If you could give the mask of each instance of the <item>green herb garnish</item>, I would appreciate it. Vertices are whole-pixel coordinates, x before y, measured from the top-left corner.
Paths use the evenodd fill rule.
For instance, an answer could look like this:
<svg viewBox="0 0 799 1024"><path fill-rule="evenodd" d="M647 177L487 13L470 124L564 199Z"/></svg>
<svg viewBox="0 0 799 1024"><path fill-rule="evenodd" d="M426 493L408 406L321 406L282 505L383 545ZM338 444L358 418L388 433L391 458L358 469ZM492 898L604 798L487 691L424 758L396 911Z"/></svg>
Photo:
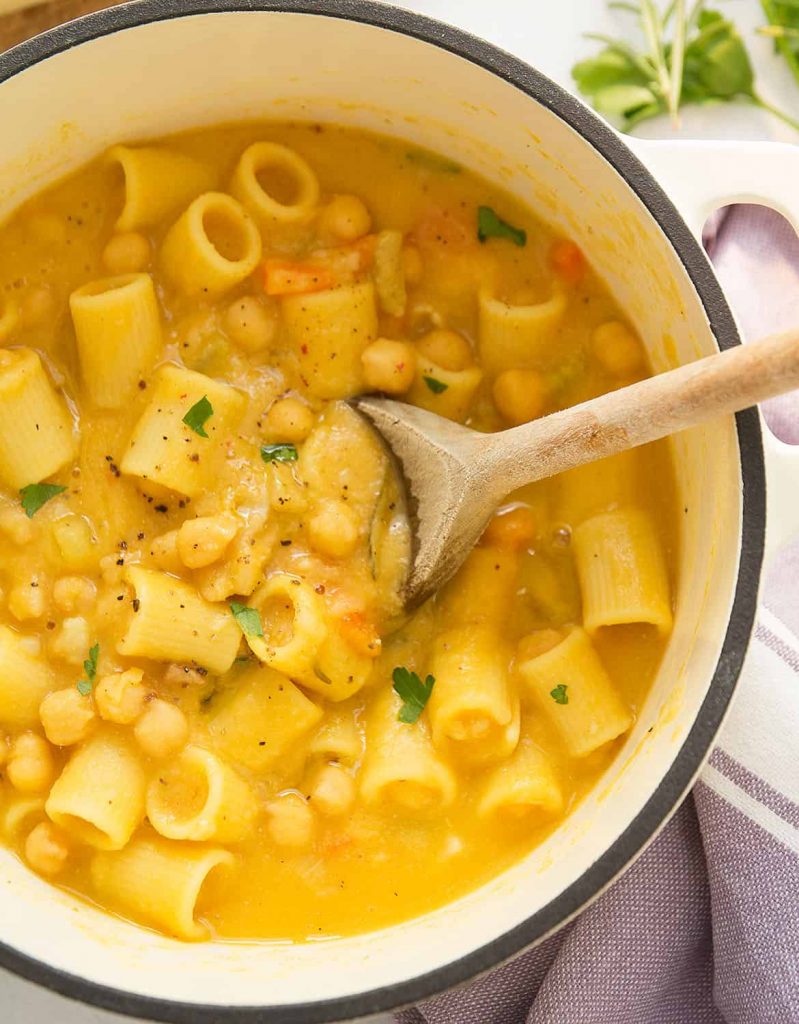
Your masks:
<svg viewBox="0 0 799 1024"><path fill-rule="evenodd" d="M601 113L619 122L624 131L629 131L643 120L662 114L669 114L674 124L679 124L679 110L682 104L707 104L743 99L769 111L797 129L799 122L762 99L756 91L752 66L747 50L733 22L717 11L706 9L705 0L694 0L687 11L687 0L671 0L663 10L655 0L613 0L609 6L637 15L646 45L640 50L623 40L597 34L587 36L605 45L596 57L578 63L572 69L572 75L578 88Z"/></svg>
<svg viewBox="0 0 799 1024"><path fill-rule="evenodd" d="M97 672L97 665L100 647L99 643L95 643L90 649L89 656L83 663L84 671L86 675L86 679L81 679L77 684L77 689L81 695L85 696L89 695L92 691Z"/></svg>
<svg viewBox="0 0 799 1024"><path fill-rule="evenodd" d="M209 419L213 414L213 408L207 396L204 396L190 408L182 420L190 429L203 438L207 438L208 434L205 430L205 425Z"/></svg>
<svg viewBox="0 0 799 1024"><path fill-rule="evenodd" d="M569 699L566 691L569 688L564 684L558 684L550 693L550 695L555 702L562 705L565 705L569 703Z"/></svg>
<svg viewBox="0 0 799 1024"><path fill-rule="evenodd" d="M478 211L477 237L482 244L489 238L497 238L506 239L521 247L526 245L527 235L525 230L514 227L499 217L493 209L487 206L479 206Z"/></svg>
<svg viewBox="0 0 799 1024"><path fill-rule="evenodd" d="M231 601L230 606L231 612L245 634L251 636L262 637L264 636L262 624L258 610L243 604Z"/></svg>
<svg viewBox="0 0 799 1024"><path fill-rule="evenodd" d="M39 509L54 497L66 490L66 486L42 483L28 485L20 490L22 506L28 518L32 518Z"/></svg>
<svg viewBox="0 0 799 1024"><path fill-rule="evenodd" d="M423 376L423 379L429 390L435 394L440 394L448 389L449 385L435 378L428 376Z"/></svg>
<svg viewBox="0 0 799 1024"><path fill-rule="evenodd" d="M413 149L406 151L405 157L408 161L428 170L440 173L452 174L456 174L460 173L462 169L459 164L448 159L422 149Z"/></svg>
<svg viewBox="0 0 799 1024"><path fill-rule="evenodd" d="M291 462L296 461L298 457L298 453L295 445L288 443L280 444L262 445L260 450L262 459L265 463L278 462Z"/></svg>
<svg viewBox="0 0 799 1024"><path fill-rule="evenodd" d="M417 721L425 707L434 687L435 679L432 675L428 675L424 683L416 673L404 667L396 667L392 672L393 689L402 700L403 705L398 714L398 719L403 723L412 724Z"/></svg>
<svg viewBox="0 0 799 1024"><path fill-rule="evenodd" d="M783 56L795 78L799 83L799 2L795 0L761 0L761 5L769 22L768 26L758 29L760 33L774 38L777 50Z"/></svg>

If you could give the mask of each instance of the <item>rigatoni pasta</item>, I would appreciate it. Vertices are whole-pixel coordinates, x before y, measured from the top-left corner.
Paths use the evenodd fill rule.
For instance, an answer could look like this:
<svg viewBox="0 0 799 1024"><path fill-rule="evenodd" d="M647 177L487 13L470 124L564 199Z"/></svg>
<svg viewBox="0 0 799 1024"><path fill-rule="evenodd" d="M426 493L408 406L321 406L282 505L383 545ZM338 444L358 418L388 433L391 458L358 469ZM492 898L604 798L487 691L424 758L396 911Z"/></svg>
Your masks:
<svg viewBox="0 0 799 1024"><path fill-rule="evenodd" d="M522 682L522 691L534 705L539 714L547 719L572 757L584 757L613 740L628 730L632 722L631 714L612 684L588 635L581 627L575 627L549 650L529 658L523 658L516 667Z"/></svg>
<svg viewBox="0 0 799 1024"><path fill-rule="evenodd" d="M646 370L641 339L571 240L558 239L521 204L448 158L333 124L214 127L164 141L115 146L97 162L22 206L0 229L0 839L30 870L99 906L176 940L303 941L395 925L489 881L547 839L629 744L647 743L647 691L669 637L678 542L672 469L664 443L616 457L510 494L455 577L420 608L404 608L402 588L413 559L413 503L384 444L350 399L374 390L486 433L564 408Z"/></svg>
<svg viewBox="0 0 799 1024"><path fill-rule="evenodd" d="M134 396L140 381L145 381L162 350L160 314L152 279L148 274L139 273L95 281L76 290L69 298L84 384L92 400L102 408L118 408Z"/></svg>
<svg viewBox="0 0 799 1024"><path fill-rule="evenodd" d="M644 623L655 626L660 632L669 633L672 623L669 583L664 555L653 523L649 515L639 508L626 507L599 514L585 521L575 530L574 539L575 558L583 597L584 625L590 634L603 627L635 623Z"/></svg>
<svg viewBox="0 0 799 1024"><path fill-rule="evenodd" d="M13 490L41 481L57 472L74 458L77 448L73 422L63 398L56 391L47 375L39 355L31 349L0 349L0 481Z"/></svg>

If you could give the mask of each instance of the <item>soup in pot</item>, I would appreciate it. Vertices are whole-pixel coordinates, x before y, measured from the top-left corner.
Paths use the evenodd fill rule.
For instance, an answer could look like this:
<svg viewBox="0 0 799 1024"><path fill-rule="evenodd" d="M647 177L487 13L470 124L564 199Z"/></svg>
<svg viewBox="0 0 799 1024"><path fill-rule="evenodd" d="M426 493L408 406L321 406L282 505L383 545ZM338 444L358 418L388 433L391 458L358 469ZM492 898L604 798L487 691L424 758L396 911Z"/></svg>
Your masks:
<svg viewBox="0 0 799 1024"><path fill-rule="evenodd" d="M145 145L121 146L24 204L0 229L0 839L37 873L113 912L180 939L304 939L364 932L424 913L481 885L543 841L606 770L636 718L671 630L677 535L673 477L667 445L658 443L510 494L456 578L423 606L406 614L398 597L411 554L403 494L380 440L345 400L380 391L482 431L504 430L639 379L650 373L641 341L573 241L557 236L519 202L447 158L400 142L327 125L263 125L207 130Z"/></svg>

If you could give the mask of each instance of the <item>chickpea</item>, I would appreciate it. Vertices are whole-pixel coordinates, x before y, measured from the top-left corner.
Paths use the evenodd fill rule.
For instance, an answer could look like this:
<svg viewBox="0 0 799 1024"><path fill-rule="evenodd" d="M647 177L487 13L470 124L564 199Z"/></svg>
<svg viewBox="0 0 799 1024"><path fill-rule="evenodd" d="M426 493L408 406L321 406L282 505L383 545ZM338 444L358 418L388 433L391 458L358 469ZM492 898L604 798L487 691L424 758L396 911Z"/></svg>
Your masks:
<svg viewBox="0 0 799 1024"><path fill-rule="evenodd" d="M85 569L93 564L96 557L96 549L91 526L83 516L69 514L53 524L53 533L64 567L75 570Z"/></svg>
<svg viewBox="0 0 799 1024"><path fill-rule="evenodd" d="M84 659L86 650L91 646L91 636L89 622L83 616L64 617L60 628L49 643L49 653L54 657L59 658L74 666L80 666Z"/></svg>
<svg viewBox="0 0 799 1024"><path fill-rule="evenodd" d="M367 346L361 357L366 387L370 390L381 391L390 394L401 394L407 391L413 383L416 365L416 354L413 346L406 342L380 338Z"/></svg>
<svg viewBox="0 0 799 1024"><path fill-rule="evenodd" d="M266 807L268 832L270 837L277 845L298 848L307 846L312 842L315 823L313 812L304 798L297 793L287 793L271 801Z"/></svg>
<svg viewBox="0 0 799 1024"><path fill-rule="evenodd" d="M25 793L36 793L46 791L52 783L55 773L55 767L50 746L44 738L32 732L27 732L18 736L13 742L6 771L8 779L16 790Z"/></svg>
<svg viewBox="0 0 799 1024"><path fill-rule="evenodd" d="M150 544L149 553L156 566L168 572L181 573L183 566L178 553L177 544L178 530L173 530L152 539Z"/></svg>
<svg viewBox="0 0 799 1024"><path fill-rule="evenodd" d="M52 692L43 699L39 711L40 717L47 739L56 746L70 746L83 741L88 736L96 721L96 717L89 695L83 695L73 686L68 688Z"/></svg>
<svg viewBox="0 0 799 1024"><path fill-rule="evenodd" d="M255 353L268 347L274 340L278 326L277 307L273 305L268 306L254 296L243 296L231 302L224 315L224 329L234 343L249 353Z"/></svg>
<svg viewBox="0 0 799 1024"><path fill-rule="evenodd" d="M335 195L321 212L318 223L319 234L324 240L337 243L349 243L355 241L368 233L371 227L371 215L361 199L352 195Z"/></svg>
<svg viewBox="0 0 799 1024"><path fill-rule="evenodd" d="M58 610L66 614L78 611L90 611L96 601L97 593L95 584L87 578L78 576L63 576L55 582L53 588L53 599Z"/></svg>
<svg viewBox="0 0 799 1024"><path fill-rule="evenodd" d="M106 269L113 275L120 275L139 272L145 269L151 260L151 250L149 240L140 233L131 231L113 235L105 247L102 254L102 261Z"/></svg>
<svg viewBox="0 0 799 1024"><path fill-rule="evenodd" d="M147 704L148 689L142 682L144 673L141 669L132 668L120 673L115 673L104 677L95 685L94 698L96 707L101 719L122 725L129 725L136 721L144 711Z"/></svg>
<svg viewBox="0 0 799 1024"><path fill-rule="evenodd" d="M492 391L495 404L502 417L510 424L517 425L528 422L543 415L547 396L546 384L540 374L534 370L518 369L510 369L499 374L494 382Z"/></svg>
<svg viewBox="0 0 799 1024"><path fill-rule="evenodd" d="M406 245L402 251L402 263L406 286L411 287L415 287L421 282L424 269L421 255L418 249L414 246Z"/></svg>
<svg viewBox="0 0 799 1024"><path fill-rule="evenodd" d="M442 328L432 330L418 340L417 347L423 356L443 369L451 371L460 371L472 365L473 361L473 354L470 344L463 336L452 330Z"/></svg>
<svg viewBox="0 0 799 1024"><path fill-rule="evenodd" d="M44 614L47 602L47 581L35 573L30 579L20 581L10 590L8 598L8 609L19 622L40 617Z"/></svg>
<svg viewBox="0 0 799 1024"><path fill-rule="evenodd" d="M299 399L288 396L274 402L267 413L266 420L266 425L269 435L276 440L289 443L298 443L304 441L310 433L314 423L314 415L311 409Z"/></svg>
<svg viewBox="0 0 799 1024"><path fill-rule="evenodd" d="M220 559L243 525L242 520L232 513L222 513L216 516L200 517L184 522L177 532L177 552L184 565L192 569L203 568Z"/></svg>
<svg viewBox="0 0 799 1024"><path fill-rule="evenodd" d="M163 758L175 753L185 746L189 735L189 726L186 717L178 707L166 701L157 698L149 702L134 727L134 735L142 750L151 757Z"/></svg>
<svg viewBox="0 0 799 1024"><path fill-rule="evenodd" d="M510 510L494 516L486 528L481 539L482 545L499 547L514 550L521 550L531 546L536 536L536 521L533 511L527 506L519 506Z"/></svg>
<svg viewBox="0 0 799 1024"><path fill-rule="evenodd" d="M335 558L345 558L353 552L358 542L358 528L354 515L344 502L337 499L330 499L313 515L308 524L309 541L313 548L323 555Z"/></svg>
<svg viewBox="0 0 799 1024"><path fill-rule="evenodd" d="M544 654L558 645L563 639L563 632L553 629L543 629L525 636L518 642L516 658L517 662L523 662Z"/></svg>
<svg viewBox="0 0 799 1024"><path fill-rule="evenodd" d="M624 377L634 374L641 369L643 362L643 353L640 341L631 329L621 321L614 320L604 323L596 328L592 337L592 347L596 357L604 369L615 376Z"/></svg>
<svg viewBox="0 0 799 1024"><path fill-rule="evenodd" d="M45 876L54 876L62 870L69 856L70 848L66 837L52 822L47 821L37 824L26 838L24 850L25 858L34 870Z"/></svg>
<svg viewBox="0 0 799 1024"><path fill-rule="evenodd" d="M339 765L333 764L328 764L320 767L313 778L309 790L311 805L325 816L336 816L344 813L351 808L355 801L356 791L355 783L352 775Z"/></svg>
<svg viewBox="0 0 799 1024"><path fill-rule="evenodd" d="M22 509L16 505L0 510L0 532L6 536L16 545L21 546L27 543L32 539L34 532L33 524Z"/></svg>
<svg viewBox="0 0 799 1024"><path fill-rule="evenodd" d="M56 301L51 289L46 285L30 289L22 298L20 311L23 324L26 328L36 327L40 325L51 317L55 311Z"/></svg>

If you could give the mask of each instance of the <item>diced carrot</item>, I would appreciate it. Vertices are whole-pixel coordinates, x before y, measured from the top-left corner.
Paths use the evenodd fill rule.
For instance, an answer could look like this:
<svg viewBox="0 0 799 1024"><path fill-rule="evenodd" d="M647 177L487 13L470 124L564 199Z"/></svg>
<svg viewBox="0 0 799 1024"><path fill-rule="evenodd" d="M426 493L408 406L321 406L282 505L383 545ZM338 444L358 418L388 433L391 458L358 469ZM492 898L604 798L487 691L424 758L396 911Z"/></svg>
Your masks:
<svg viewBox="0 0 799 1024"><path fill-rule="evenodd" d="M316 263L268 259L264 266L264 285L266 293L273 296L316 292L334 287L337 283L336 276L330 268Z"/></svg>
<svg viewBox="0 0 799 1024"><path fill-rule="evenodd" d="M347 246L316 250L303 260L267 259L264 266L264 287L268 295L304 294L328 289L351 282L361 273L368 269L374 256L376 235L368 235Z"/></svg>
<svg viewBox="0 0 799 1024"><path fill-rule="evenodd" d="M586 263L582 250L572 240L559 240L553 244L550 253L550 260L555 272L567 282L573 285L578 284L584 275Z"/></svg>
<svg viewBox="0 0 799 1024"><path fill-rule="evenodd" d="M492 546L515 550L520 550L531 546L536 536L536 521L532 509L527 506L520 505L507 511L494 516L484 531L480 543L484 546Z"/></svg>
<svg viewBox="0 0 799 1024"><path fill-rule="evenodd" d="M458 212L438 206L430 207L411 233L420 249L427 250L439 248L451 253L461 251L477 245L476 229Z"/></svg>
<svg viewBox="0 0 799 1024"><path fill-rule="evenodd" d="M381 639L375 628L374 624L361 612L350 612L340 617L340 630L345 640L353 649L365 657L374 658L378 657L381 651Z"/></svg>

